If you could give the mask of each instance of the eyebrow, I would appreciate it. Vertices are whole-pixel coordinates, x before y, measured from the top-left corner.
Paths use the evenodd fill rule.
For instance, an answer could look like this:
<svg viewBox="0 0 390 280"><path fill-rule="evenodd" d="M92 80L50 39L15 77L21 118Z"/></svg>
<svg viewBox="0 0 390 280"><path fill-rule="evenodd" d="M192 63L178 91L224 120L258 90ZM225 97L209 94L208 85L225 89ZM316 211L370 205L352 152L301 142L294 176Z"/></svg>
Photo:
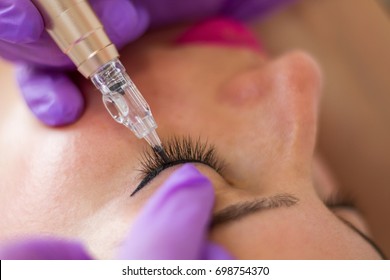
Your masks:
<svg viewBox="0 0 390 280"><path fill-rule="evenodd" d="M219 225L238 220L246 216L263 210L274 209L282 207L290 207L297 204L300 200L292 194L285 193L281 193L272 196L254 200L250 201L246 201L231 205L219 211L213 215L210 226L212 228Z"/></svg>

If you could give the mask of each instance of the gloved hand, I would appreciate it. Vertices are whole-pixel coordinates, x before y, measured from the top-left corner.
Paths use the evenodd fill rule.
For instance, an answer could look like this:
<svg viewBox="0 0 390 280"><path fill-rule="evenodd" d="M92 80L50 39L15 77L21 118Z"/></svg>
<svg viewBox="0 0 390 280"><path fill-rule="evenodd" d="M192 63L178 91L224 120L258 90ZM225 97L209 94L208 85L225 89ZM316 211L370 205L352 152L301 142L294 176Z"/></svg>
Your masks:
<svg viewBox="0 0 390 280"><path fill-rule="evenodd" d="M186 164L172 174L155 193L147 203L136 220L125 240L115 257L120 259L231 259L230 255L223 249L217 245L207 240L208 227L214 200L214 192L210 181L204 176L191 164ZM0 249L0 259L92 259L81 244L77 242L54 239L41 238L10 244Z"/></svg>
<svg viewBox="0 0 390 280"><path fill-rule="evenodd" d="M225 16L239 20L246 21L255 18L261 18L267 15L279 7L287 5L298 0L200 0L194 1L184 0L133 0L142 3L148 12L152 26L159 26L179 22L189 22L213 16Z"/></svg>
<svg viewBox="0 0 390 280"><path fill-rule="evenodd" d="M16 74L18 83L25 100L32 111L41 121L48 125L55 126L68 124L74 122L83 111L84 103L81 93L64 71L75 68L72 62L61 51L45 31L42 17L30 0L0 0L0 55L6 59L19 64ZM90 3L101 20L109 37L118 48L140 36L147 28L149 23L147 14L141 6L134 4L128 0L89 0Z"/></svg>
<svg viewBox="0 0 390 280"><path fill-rule="evenodd" d="M73 64L59 49L44 30L43 21L39 13L30 0L0 0L0 56L19 64L16 76L23 95L32 112L44 123L51 126L57 126L71 123L78 119L84 109L84 101L79 91L63 70L75 69ZM194 1L172 0L89 0L104 26L109 37L118 48L140 36L150 26L160 26L177 22L197 20L215 15L223 15L243 20L265 15L280 5L289 3L296 0L200 0ZM57 68L55 72L52 67Z"/></svg>

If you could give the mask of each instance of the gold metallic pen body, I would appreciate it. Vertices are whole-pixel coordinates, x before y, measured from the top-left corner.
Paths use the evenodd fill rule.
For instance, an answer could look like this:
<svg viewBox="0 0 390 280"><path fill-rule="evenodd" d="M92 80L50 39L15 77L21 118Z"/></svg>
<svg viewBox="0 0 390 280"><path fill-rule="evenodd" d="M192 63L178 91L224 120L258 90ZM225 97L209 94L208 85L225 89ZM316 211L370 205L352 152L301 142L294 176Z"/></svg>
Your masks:
<svg viewBox="0 0 390 280"><path fill-rule="evenodd" d="M164 154L161 142L156 132L157 125L153 117L149 106L127 74L125 69L118 59L119 53L106 34L102 25L87 0L32 0L44 19L45 28L61 50L70 58L84 77L91 79L95 86L101 91L106 109L116 121L126 126L139 138L144 138L158 154Z"/></svg>

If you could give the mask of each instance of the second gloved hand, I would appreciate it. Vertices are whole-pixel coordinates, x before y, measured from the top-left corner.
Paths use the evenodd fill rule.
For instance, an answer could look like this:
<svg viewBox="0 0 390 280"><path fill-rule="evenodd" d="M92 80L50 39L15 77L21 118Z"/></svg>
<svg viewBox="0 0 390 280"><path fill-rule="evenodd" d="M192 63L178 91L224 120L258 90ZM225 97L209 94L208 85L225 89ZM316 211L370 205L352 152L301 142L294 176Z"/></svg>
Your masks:
<svg viewBox="0 0 390 280"><path fill-rule="evenodd" d="M41 121L50 126L56 126L68 124L74 122L84 110L84 100L79 90L64 71L76 68L68 57L64 55L45 31L42 17L30 0L0 0L0 56L17 64L17 80L25 100L32 111ZM148 15L141 7L128 0L90 0L89 2L102 22L109 37L118 48L142 35L149 25Z"/></svg>
<svg viewBox="0 0 390 280"><path fill-rule="evenodd" d="M214 200L214 192L210 181L204 176L191 164L187 164L174 172L155 193L146 204L127 235L116 255L117 259L131 259L135 260L148 259L188 260L193 259L231 259L231 257L224 249L207 239L208 231ZM87 253L83 246L78 242L55 239L39 238L6 245L0 249L0 259L84 259L92 259L91 255Z"/></svg>

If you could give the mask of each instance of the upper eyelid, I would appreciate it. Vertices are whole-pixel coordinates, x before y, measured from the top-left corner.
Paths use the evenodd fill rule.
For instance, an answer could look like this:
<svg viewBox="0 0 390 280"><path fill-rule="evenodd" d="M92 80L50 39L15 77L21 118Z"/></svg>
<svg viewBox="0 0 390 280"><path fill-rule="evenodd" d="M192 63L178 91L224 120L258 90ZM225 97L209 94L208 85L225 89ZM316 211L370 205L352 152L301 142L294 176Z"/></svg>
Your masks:
<svg viewBox="0 0 390 280"><path fill-rule="evenodd" d="M213 145L209 145L207 141L201 141L200 138L193 140L188 136L186 137L174 137L170 139L163 144L164 149L169 161L167 161L159 156L158 154L151 150L144 151L141 161L142 169L140 170L143 174L143 178L131 195L132 196L145 186L162 171L173 166L190 162L194 162L204 164L212 168L223 177L223 171L225 167L225 162L217 155Z"/></svg>
<svg viewBox="0 0 390 280"><path fill-rule="evenodd" d="M332 212L342 223L350 228L368 243L372 246L375 251L379 254L382 259L387 259L387 258L382 249L378 246L376 242L364 233L359 229L351 222L343 217L337 214L333 211L333 209L338 208L346 208L351 209L357 211L357 209L350 203L340 203L336 204L330 205L326 205Z"/></svg>
<svg viewBox="0 0 390 280"><path fill-rule="evenodd" d="M201 141L200 138L194 140L189 136L185 137L173 137L164 142L163 145L164 151L168 158L170 163L178 161L195 162L203 163L214 169L221 174L225 167L225 163L217 154L214 146L209 144L207 141ZM142 168L141 172L145 173L149 172L156 167L168 163L152 150L149 149L144 152L141 161Z"/></svg>
<svg viewBox="0 0 390 280"><path fill-rule="evenodd" d="M369 243L381 257L383 259L387 259L387 258L383 252L377 244L369 237L359 229L351 222L340 215L336 214L334 210L338 208L342 208L351 210L358 211L358 210L351 198L345 198L345 197L340 199L340 197L337 193L332 195L325 198L324 203L327 208L345 225L349 227L351 229L368 243Z"/></svg>
<svg viewBox="0 0 390 280"><path fill-rule="evenodd" d="M335 214L342 222L348 226L353 230L361 237L372 246L382 259L387 259L386 255L384 253L374 240L369 237L354 225L349 221L340 216Z"/></svg>

